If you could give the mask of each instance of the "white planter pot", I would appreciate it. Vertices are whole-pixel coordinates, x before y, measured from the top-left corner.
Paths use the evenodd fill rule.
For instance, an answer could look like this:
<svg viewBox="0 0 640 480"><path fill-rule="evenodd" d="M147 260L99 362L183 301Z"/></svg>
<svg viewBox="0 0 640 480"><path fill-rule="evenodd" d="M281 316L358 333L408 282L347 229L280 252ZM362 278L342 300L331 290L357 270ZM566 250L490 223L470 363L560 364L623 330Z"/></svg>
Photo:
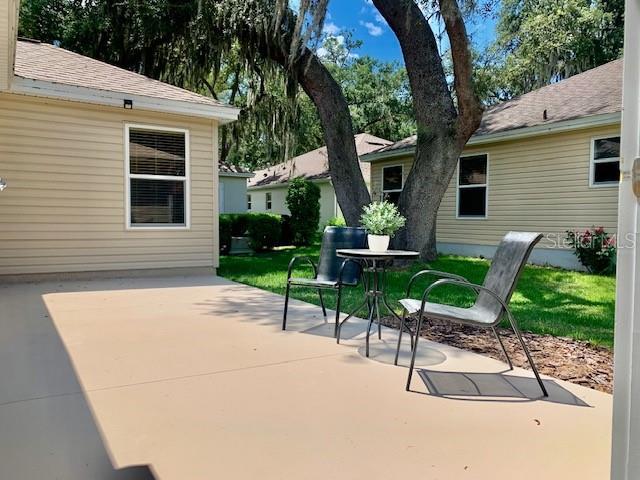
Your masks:
<svg viewBox="0 0 640 480"><path fill-rule="evenodd" d="M376 235L368 234L368 243L370 251L379 252L384 252L388 250L390 240L390 236L386 235Z"/></svg>

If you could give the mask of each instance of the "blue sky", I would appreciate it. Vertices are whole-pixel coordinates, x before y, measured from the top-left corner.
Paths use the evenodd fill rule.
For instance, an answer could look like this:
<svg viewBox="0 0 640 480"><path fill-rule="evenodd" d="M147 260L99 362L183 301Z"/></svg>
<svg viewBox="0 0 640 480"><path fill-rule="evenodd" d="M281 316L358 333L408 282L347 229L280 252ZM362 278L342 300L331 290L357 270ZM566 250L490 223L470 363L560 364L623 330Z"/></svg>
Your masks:
<svg viewBox="0 0 640 480"><path fill-rule="evenodd" d="M400 48L395 36L369 0L330 0L328 17L325 23L325 33L336 34L341 30L352 30L355 39L363 40L363 46L356 53L362 56L368 55L384 61L402 61L402 56ZM481 48L491 43L495 34L495 20L484 18L467 26L468 31L476 45Z"/></svg>

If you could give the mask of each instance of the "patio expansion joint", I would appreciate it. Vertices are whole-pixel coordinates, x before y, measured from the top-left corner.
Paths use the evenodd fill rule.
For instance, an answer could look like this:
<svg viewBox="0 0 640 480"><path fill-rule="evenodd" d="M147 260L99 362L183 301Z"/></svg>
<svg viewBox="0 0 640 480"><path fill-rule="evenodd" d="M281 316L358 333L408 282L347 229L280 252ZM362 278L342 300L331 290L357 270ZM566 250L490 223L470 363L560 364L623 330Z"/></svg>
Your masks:
<svg viewBox="0 0 640 480"><path fill-rule="evenodd" d="M211 376L258 369L275 367L290 364L325 358L343 356L347 352L339 352L330 354L299 358L257 365L235 368L207 372L203 372L194 374L169 377L145 381L94 388L83 390L84 393L88 393L127 388L138 386L183 380L186 379Z"/></svg>

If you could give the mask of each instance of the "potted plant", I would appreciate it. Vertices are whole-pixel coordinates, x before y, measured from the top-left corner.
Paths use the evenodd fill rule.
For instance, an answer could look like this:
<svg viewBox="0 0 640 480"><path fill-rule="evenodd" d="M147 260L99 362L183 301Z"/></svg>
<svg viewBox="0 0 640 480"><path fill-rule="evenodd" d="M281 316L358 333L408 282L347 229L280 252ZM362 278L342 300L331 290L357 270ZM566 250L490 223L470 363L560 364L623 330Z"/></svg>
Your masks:
<svg viewBox="0 0 640 480"><path fill-rule="evenodd" d="M364 207L361 219L361 225L367 230L369 249L376 252L383 252L387 250L389 245L390 239L397 231L405 225L406 220L399 212L395 205L386 201L381 202L374 202Z"/></svg>

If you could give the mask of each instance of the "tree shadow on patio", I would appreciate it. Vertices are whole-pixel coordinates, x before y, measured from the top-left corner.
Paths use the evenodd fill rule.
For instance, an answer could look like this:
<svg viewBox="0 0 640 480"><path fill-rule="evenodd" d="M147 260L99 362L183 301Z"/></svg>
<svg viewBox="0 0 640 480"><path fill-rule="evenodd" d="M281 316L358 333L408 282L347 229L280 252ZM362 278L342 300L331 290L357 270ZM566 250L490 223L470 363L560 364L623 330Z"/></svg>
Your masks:
<svg viewBox="0 0 640 480"><path fill-rule="evenodd" d="M411 390L413 392L455 400L470 401L502 402L509 401L532 401L539 400L573 406L590 407L588 404L554 381L545 379L543 381L549 393L548 397L542 396L539 386L535 378L524 377L506 374L502 372L492 373L478 373L443 371L421 369L417 372L427 388L427 393Z"/></svg>

